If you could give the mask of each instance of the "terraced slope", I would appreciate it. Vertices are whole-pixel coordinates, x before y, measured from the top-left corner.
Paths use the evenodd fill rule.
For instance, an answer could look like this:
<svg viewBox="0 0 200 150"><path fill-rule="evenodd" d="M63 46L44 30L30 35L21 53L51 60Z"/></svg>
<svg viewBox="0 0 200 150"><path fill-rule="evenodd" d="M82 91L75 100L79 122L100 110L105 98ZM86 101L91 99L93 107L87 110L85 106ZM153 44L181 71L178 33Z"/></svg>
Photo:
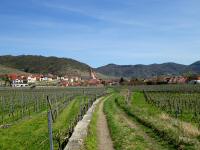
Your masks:
<svg viewBox="0 0 200 150"><path fill-rule="evenodd" d="M17 69L12 68L1 65L0 66L0 74L9 74L13 73L24 74L28 74L24 72Z"/></svg>

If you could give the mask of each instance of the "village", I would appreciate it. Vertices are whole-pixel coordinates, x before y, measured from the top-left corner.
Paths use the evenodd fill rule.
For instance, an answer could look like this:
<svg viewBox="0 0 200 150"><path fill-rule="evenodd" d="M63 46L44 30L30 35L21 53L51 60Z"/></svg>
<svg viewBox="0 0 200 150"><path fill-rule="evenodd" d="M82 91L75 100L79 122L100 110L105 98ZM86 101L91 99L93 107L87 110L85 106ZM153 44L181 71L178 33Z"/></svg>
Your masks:
<svg viewBox="0 0 200 150"><path fill-rule="evenodd" d="M194 76L190 77L182 76L165 76L163 77L156 77L149 79L145 79L144 82L145 83L148 85L149 84L200 84L200 76Z"/></svg>
<svg viewBox="0 0 200 150"><path fill-rule="evenodd" d="M91 69L90 76L91 77L82 77L79 75L69 75L61 76L50 74L45 75L41 74L19 74L15 73L9 74L1 74L0 77L0 85L3 86L20 87L47 86L61 86L65 87L72 86L83 86L96 85L100 85L101 81L100 79L97 79L95 72L94 73Z"/></svg>
<svg viewBox="0 0 200 150"><path fill-rule="evenodd" d="M125 78L105 79L101 79L97 77L96 73L92 70L90 72L90 76L88 77L82 77L79 75L71 75L59 76L51 74L44 75L42 74L15 74L17 73L9 74L1 74L0 77L0 86L21 87L33 87L58 86L62 87L77 86L103 86L107 85L111 86L118 85L144 85L175 84L200 84L200 76L187 77L185 76L165 76L155 77L144 79L133 78L129 79Z"/></svg>

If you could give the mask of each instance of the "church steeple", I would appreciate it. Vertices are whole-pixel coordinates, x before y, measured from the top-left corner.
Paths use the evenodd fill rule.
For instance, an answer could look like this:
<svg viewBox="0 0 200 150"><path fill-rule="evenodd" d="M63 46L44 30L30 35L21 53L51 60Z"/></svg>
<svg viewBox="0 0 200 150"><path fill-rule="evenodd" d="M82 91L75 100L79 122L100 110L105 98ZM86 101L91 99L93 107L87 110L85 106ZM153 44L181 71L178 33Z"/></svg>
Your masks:
<svg viewBox="0 0 200 150"><path fill-rule="evenodd" d="M93 68L90 68L90 75L92 79L97 79L96 73L91 69Z"/></svg>

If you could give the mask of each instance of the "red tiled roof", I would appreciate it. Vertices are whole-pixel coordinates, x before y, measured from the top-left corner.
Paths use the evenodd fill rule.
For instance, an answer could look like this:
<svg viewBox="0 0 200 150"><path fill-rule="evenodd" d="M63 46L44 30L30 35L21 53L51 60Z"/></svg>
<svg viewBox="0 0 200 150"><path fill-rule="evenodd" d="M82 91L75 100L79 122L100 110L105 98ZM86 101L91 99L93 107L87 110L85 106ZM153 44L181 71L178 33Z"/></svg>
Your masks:
<svg viewBox="0 0 200 150"><path fill-rule="evenodd" d="M88 81L88 83L93 85L96 84L100 84L100 81L96 79L92 79Z"/></svg>
<svg viewBox="0 0 200 150"><path fill-rule="evenodd" d="M9 74L8 77L12 80L16 80L17 78L17 74Z"/></svg>

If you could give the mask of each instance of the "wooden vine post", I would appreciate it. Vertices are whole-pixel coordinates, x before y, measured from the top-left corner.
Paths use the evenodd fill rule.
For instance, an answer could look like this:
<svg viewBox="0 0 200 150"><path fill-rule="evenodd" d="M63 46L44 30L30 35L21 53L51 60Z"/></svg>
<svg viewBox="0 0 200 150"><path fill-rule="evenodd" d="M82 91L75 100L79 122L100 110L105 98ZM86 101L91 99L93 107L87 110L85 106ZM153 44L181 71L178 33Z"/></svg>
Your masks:
<svg viewBox="0 0 200 150"><path fill-rule="evenodd" d="M53 139L52 126L52 115L51 111L48 111L48 126L49 136L50 150L53 150Z"/></svg>
<svg viewBox="0 0 200 150"><path fill-rule="evenodd" d="M53 131L52 126L53 122L55 122L54 117L52 111L51 101L50 100L48 96L47 97L47 102L49 106L48 117L48 126L49 136L50 150L53 150L53 132L52 129Z"/></svg>

